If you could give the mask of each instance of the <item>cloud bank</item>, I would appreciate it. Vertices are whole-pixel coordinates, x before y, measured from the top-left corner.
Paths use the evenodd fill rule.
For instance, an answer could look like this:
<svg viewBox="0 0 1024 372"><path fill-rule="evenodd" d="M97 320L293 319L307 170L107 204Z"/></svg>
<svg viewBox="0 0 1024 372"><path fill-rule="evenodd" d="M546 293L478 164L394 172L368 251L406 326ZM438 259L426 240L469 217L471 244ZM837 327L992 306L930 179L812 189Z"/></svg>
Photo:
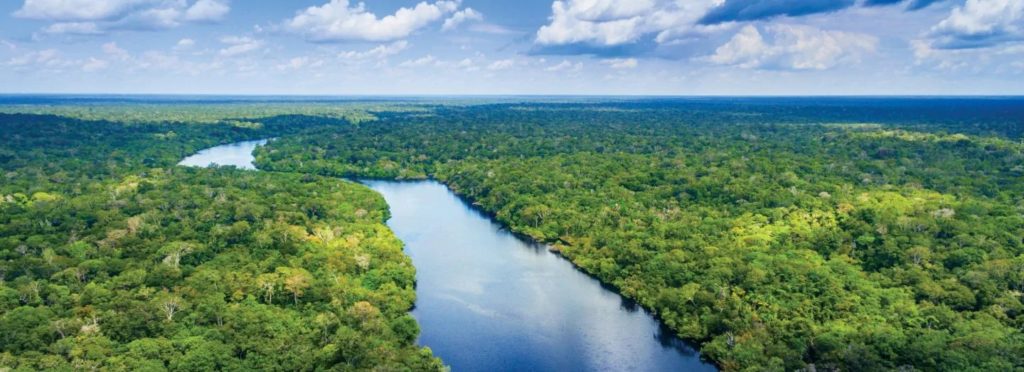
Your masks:
<svg viewBox="0 0 1024 372"><path fill-rule="evenodd" d="M302 35L308 40L316 42L361 41L391 41L407 37L416 31L459 10L459 1L437 1L432 3L422 2L411 8L401 7L395 13L381 17L368 11L363 3L352 6L348 0L333 0L323 5L310 7L298 12L295 16L285 22L285 30Z"/></svg>
<svg viewBox="0 0 1024 372"><path fill-rule="evenodd" d="M938 49L965 49L989 47L1007 42L1024 40L1024 0L967 0L965 4L954 8L949 16L931 29L929 36L933 41L931 47Z"/></svg>
<svg viewBox="0 0 1024 372"><path fill-rule="evenodd" d="M12 14L19 18L52 22L42 30L49 34L68 34L91 35L103 34L115 30L152 30L173 28L185 23L201 23L221 21L231 11L227 0L198 0L194 1L174 0L25 0L24 5Z"/></svg>
<svg viewBox="0 0 1024 372"><path fill-rule="evenodd" d="M716 49L714 54L706 58L709 62L721 65L731 65L743 68L754 68L800 70L823 70L832 68L842 63L859 61L863 55L876 51L878 41L875 37L864 34L835 31L827 31L808 26L779 24L766 26L763 33L753 26L749 25L740 30L730 41Z"/></svg>

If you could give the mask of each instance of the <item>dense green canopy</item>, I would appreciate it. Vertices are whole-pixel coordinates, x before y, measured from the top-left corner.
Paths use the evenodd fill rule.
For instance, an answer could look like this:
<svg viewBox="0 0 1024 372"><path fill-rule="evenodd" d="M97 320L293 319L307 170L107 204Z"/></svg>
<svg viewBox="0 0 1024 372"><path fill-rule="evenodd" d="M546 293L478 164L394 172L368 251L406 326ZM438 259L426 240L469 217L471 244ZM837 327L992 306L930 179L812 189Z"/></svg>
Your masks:
<svg viewBox="0 0 1024 372"><path fill-rule="evenodd" d="M274 128L242 129L229 125L129 125L41 116L0 116L0 163L4 178L0 193L0 369L31 370L296 370L335 369L440 370L440 361L414 343L420 329L407 312L414 303L414 270L398 239L384 226L388 208L382 198L363 186L336 179L304 175L217 169L189 169L172 166L186 153L211 144L266 135Z"/></svg>
<svg viewBox="0 0 1024 372"><path fill-rule="evenodd" d="M364 187L329 177L436 178L494 215L512 229L548 243L581 268L652 310L680 336L700 343L702 354L727 370L898 370L1024 370L1024 363L1024 107L1017 99L793 99L591 100L559 103L330 105L256 107L164 108L112 107L31 108L68 116L0 115L0 366L21 369L354 369L415 370L444 368L426 349L416 347L417 323L406 314L414 300L414 270L383 222L388 213L382 199ZM279 138L256 152L261 172L174 168L181 156L217 143L268 137Z"/></svg>
<svg viewBox="0 0 1024 372"><path fill-rule="evenodd" d="M1024 368L1023 301L1024 280L1024 145L1014 140L1013 121L986 106L949 116L943 108L930 115L922 107L855 107L839 113L819 108L678 105L628 102L599 105L503 105L437 109L434 115L381 115L381 120L356 126L324 128L278 141L258 152L259 165L267 169L331 175L397 178L435 177L489 211L513 229L551 244L576 264L651 309L683 337L700 342L703 354L728 370L794 369L808 367L865 370L896 369L909 366L926 370L1007 370Z"/></svg>

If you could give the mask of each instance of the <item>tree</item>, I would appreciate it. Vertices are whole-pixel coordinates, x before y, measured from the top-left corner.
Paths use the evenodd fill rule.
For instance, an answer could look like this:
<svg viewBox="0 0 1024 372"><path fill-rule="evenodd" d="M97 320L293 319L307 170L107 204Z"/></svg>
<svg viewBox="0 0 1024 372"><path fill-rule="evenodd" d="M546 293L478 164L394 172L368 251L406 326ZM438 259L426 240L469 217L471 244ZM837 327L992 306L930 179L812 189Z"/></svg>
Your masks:
<svg viewBox="0 0 1024 372"><path fill-rule="evenodd" d="M181 297L166 290L165 290L155 297L155 302L157 307L164 317L167 322L173 321L175 314L184 309L186 305L186 303Z"/></svg>
<svg viewBox="0 0 1024 372"><path fill-rule="evenodd" d="M265 273L259 275L257 278L257 285L262 292L263 292L264 302L268 304L273 304L273 296L279 285L280 277L279 273Z"/></svg>
<svg viewBox="0 0 1024 372"><path fill-rule="evenodd" d="M178 270L182 257L194 251L193 244L185 242L175 242L165 245L159 252L165 256L162 262Z"/></svg>
<svg viewBox="0 0 1024 372"><path fill-rule="evenodd" d="M311 274L303 268L291 268L283 267L277 269L277 273L283 278L284 288L293 294L293 300L294 304L298 304L298 300L305 290L311 286L312 278Z"/></svg>

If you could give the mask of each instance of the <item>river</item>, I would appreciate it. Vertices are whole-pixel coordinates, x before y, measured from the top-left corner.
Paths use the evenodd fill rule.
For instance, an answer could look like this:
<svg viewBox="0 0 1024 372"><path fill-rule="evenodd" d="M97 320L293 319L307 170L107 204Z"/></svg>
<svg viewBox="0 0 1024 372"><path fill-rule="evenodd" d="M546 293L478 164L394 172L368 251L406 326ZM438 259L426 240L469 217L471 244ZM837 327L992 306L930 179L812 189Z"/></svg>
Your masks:
<svg viewBox="0 0 1024 372"><path fill-rule="evenodd" d="M361 182L384 196L393 215L387 224L403 242L417 270L417 301L412 313L421 326L420 344L427 346L455 371L714 371L715 367L702 361L697 352L675 336L646 311L577 269L566 260L539 245L517 237L458 197L442 184L434 181L405 182L369 180ZM252 168L252 150L261 143L254 141L205 150L193 156L187 165L234 165L244 168ZM248 150L249 160L238 161L238 154Z"/></svg>
<svg viewBox="0 0 1024 372"><path fill-rule="evenodd" d="M264 145L268 142L267 138L262 140L246 141L218 146L202 150L195 154L187 157L180 162L179 165L186 166L206 167L211 165L224 166L234 166L241 169L255 170L253 151L258 146Z"/></svg>

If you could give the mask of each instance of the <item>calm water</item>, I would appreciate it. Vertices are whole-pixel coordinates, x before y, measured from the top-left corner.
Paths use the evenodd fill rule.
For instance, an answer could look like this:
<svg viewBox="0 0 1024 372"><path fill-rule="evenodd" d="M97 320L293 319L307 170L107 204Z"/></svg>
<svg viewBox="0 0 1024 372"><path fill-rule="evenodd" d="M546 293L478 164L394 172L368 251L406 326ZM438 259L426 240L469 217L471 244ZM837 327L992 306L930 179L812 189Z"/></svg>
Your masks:
<svg viewBox="0 0 1024 372"><path fill-rule="evenodd" d="M263 140L247 141L219 146L203 150L182 160L178 165L189 166L205 167L213 165L220 166L234 166L241 169L246 169L255 170L253 152L257 146L261 146L266 144L268 140Z"/></svg>
<svg viewBox="0 0 1024 372"><path fill-rule="evenodd" d="M713 371L713 367L700 361L698 354L662 327L652 316L573 267L570 263L541 247L521 240L465 203L441 184L432 181L414 182L364 181L366 185L381 193L390 205L392 217L387 223L403 242L417 269L417 302L413 314L422 326L420 344L428 346L455 371Z"/></svg>
<svg viewBox="0 0 1024 372"><path fill-rule="evenodd" d="M403 242L417 269L417 302L413 313L422 328L419 343L428 347L455 371L715 371L714 367L701 361L698 354L661 325L648 313L574 268L570 263L543 248L518 238L461 200L443 185L433 181L411 182L365 181L366 185L381 193L389 204L393 216L387 223ZM184 159L180 164L187 166L231 165L254 170L252 150L268 141L259 140L214 147Z"/></svg>

